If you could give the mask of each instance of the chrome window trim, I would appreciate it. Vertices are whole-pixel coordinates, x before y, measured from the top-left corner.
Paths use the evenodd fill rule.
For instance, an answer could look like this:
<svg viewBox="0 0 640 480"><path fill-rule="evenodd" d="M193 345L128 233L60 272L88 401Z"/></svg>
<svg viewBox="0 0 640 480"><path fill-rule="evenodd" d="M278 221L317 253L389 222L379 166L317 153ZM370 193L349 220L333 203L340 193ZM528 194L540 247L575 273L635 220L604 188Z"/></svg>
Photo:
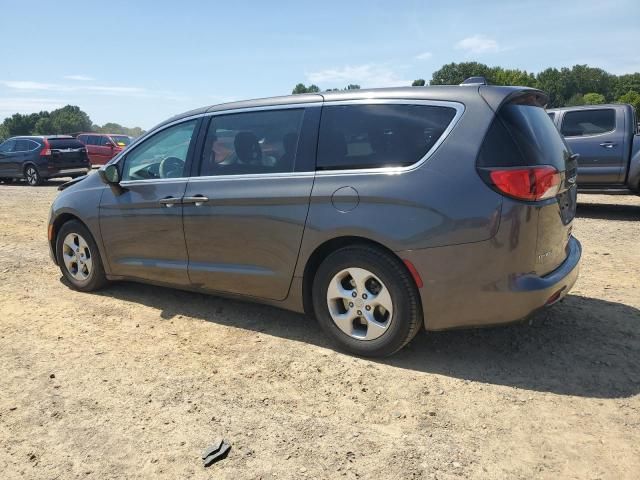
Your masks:
<svg viewBox="0 0 640 480"><path fill-rule="evenodd" d="M464 112L465 108L464 104L455 101L399 99L384 99L373 98L369 99L343 100L324 102L325 106L342 105L392 104L404 104L415 105L438 106L456 109L456 113L443 133L425 155L410 165L394 167L377 167L358 169L344 169L316 170L316 175L321 176L356 175L377 174L399 174L409 172L420 168L434 153L446 139L457 124Z"/></svg>
<svg viewBox="0 0 640 480"><path fill-rule="evenodd" d="M152 179L130 180L124 180L119 183L122 187L132 186L139 185L151 185L159 183L179 183L189 181L191 177L177 177L173 178L166 178Z"/></svg>
<svg viewBox="0 0 640 480"><path fill-rule="evenodd" d="M296 172L288 172L266 173L245 174L198 176L190 177L189 181L192 182L215 181L243 180L273 179L284 178L293 178L297 177L304 178L313 178L317 172L311 171L300 171Z"/></svg>

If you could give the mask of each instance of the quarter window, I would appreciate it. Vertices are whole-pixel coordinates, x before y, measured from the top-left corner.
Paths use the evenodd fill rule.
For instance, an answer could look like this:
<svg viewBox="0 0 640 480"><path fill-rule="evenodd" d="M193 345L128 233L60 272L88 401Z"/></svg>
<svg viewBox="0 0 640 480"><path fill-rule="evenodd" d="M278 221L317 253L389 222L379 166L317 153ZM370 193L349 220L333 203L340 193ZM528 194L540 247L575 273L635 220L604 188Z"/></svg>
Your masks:
<svg viewBox="0 0 640 480"><path fill-rule="evenodd" d="M294 169L304 110L300 109L259 111L213 116L208 129L204 147L200 171L200 176L275 173L292 172Z"/></svg>
<svg viewBox="0 0 640 480"><path fill-rule="evenodd" d="M317 164L318 170L366 168L410 165L420 160L434 145L442 135L456 114L456 109L448 107L402 104L373 104L371 105L336 105L323 107L319 137Z"/></svg>
<svg viewBox="0 0 640 480"><path fill-rule="evenodd" d="M123 180L139 180L183 177L186 173L185 168L187 156L196 125L198 120L191 120L162 130L147 139L130 152L124 160L122 176Z"/></svg>
<svg viewBox="0 0 640 480"><path fill-rule="evenodd" d="M615 130L615 110L611 109L592 109L588 110L566 112L562 122L561 133L565 136L569 137L595 135L610 132Z"/></svg>

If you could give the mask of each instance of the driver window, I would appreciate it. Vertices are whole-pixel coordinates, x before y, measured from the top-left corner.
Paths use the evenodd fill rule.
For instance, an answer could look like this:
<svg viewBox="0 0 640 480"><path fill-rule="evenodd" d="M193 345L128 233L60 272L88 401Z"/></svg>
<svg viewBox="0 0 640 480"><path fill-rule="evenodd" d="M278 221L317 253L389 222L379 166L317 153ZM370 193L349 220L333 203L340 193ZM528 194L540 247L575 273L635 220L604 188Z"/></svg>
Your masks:
<svg viewBox="0 0 640 480"><path fill-rule="evenodd" d="M128 154L125 159L122 174L122 180L140 180L185 177L185 166L188 150L198 120L191 120L162 130L143 142Z"/></svg>

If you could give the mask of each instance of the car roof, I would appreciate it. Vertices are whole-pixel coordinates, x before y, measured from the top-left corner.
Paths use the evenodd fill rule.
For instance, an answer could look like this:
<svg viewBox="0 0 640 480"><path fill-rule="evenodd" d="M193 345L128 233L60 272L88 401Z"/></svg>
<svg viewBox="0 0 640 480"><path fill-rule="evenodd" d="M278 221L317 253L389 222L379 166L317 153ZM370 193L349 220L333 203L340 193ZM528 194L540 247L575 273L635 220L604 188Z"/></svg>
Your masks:
<svg viewBox="0 0 640 480"><path fill-rule="evenodd" d="M271 106L303 104L353 100L368 99L394 99L452 101L462 102L477 100L480 92L492 108L497 108L500 102L512 94L526 90L538 93L546 97L543 93L538 90L527 87L508 86L466 85L448 85L444 86L406 87L399 87L320 92L311 94L299 94L261 98L219 104L202 107L176 115L150 129L149 132L170 123L189 117L212 112Z"/></svg>

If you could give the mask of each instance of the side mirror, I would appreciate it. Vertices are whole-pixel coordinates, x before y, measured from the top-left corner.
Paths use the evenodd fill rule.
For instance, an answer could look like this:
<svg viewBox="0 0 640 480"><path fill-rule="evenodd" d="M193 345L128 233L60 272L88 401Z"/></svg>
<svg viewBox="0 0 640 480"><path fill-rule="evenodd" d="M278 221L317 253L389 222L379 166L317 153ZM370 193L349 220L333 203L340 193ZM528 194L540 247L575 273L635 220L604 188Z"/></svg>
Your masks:
<svg viewBox="0 0 640 480"><path fill-rule="evenodd" d="M99 169L99 174L103 182L109 185L119 184L120 180L121 180L119 170L115 164L109 164L104 167Z"/></svg>

